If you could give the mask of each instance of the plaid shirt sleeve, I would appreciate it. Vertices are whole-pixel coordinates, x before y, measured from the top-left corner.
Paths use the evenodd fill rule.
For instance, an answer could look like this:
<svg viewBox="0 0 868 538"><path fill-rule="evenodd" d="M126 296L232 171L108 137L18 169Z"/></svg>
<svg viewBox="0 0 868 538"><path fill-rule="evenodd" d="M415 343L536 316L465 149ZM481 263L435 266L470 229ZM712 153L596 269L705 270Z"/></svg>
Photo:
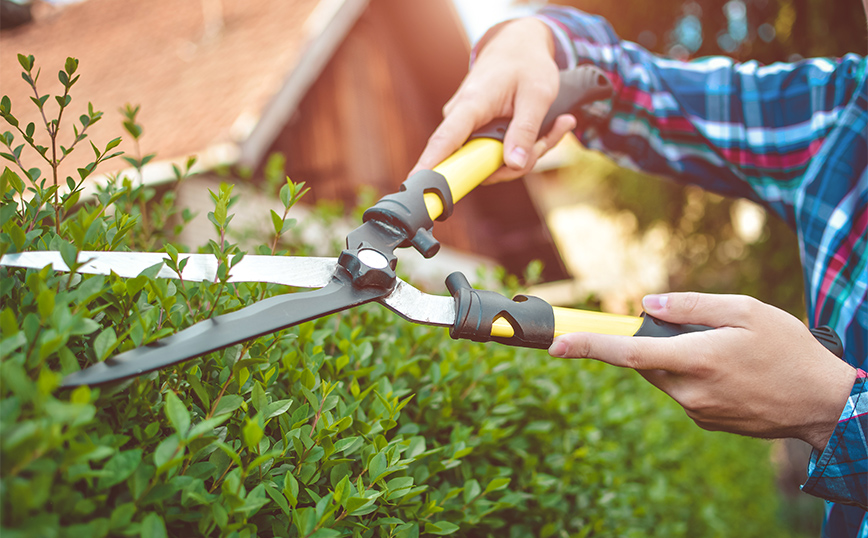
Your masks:
<svg viewBox="0 0 868 538"><path fill-rule="evenodd" d="M705 58L685 63L656 57L637 45L620 40L604 19L572 9L549 7L536 14L554 33L558 66L565 70L583 63L594 63L607 73L615 89L607 125L600 129L589 128L579 135L585 146L607 153L622 164L729 195L751 199L777 213L799 233L807 286L809 317L814 324L831 324L845 340L846 360L861 369L838 425L825 451L813 454L805 491L830 500L866 508L868 501L868 393L866 345L866 232L868 188L866 165L866 59L851 54L839 60L817 59L796 63L762 66L755 62L739 64L726 57ZM825 281L848 287L837 293L823 294ZM859 517L858 527L864 527L868 537L868 517Z"/></svg>
<svg viewBox="0 0 868 538"><path fill-rule="evenodd" d="M554 31L557 63L564 70L582 63L594 63L607 72L616 90L606 131L587 130L580 136L587 147L604 151L626 166L696 184L722 194L752 199L776 212L795 228L792 207L798 183L836 122L838 114L855 90L854 65L864 70L864 60L853 55L844 63L821 59L794 64L759 65L756 61L739 64L727 57L710 57L684 63L655 56L636 44L620 40L606 20L575 10L552 7L541 10L537 16Z"/></svg>
<svg viewBox="0 0 868 538"><path fill-rule="evenodd" d="M833 501L856 505L865 509L868 505L868 486L864 477L868 471L868 459L866 459L866 432L868 432L868 373L859 368L856 381L832 437L822 453L816 450L812 452L808 469L808 479L801 489L814 495Z"/></svg>

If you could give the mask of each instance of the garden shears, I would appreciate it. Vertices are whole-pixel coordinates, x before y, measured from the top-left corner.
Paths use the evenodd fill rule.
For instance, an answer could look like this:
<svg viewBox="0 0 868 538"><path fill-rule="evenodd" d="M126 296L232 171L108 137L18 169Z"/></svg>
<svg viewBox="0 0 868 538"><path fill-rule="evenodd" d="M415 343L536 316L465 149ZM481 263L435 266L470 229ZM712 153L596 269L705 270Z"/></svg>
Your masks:
<svg viewBox="0 0 868 538"><path fill-rule="evenodd" d="M450 296L431 295L420 291L396 276L396 248L413 247L428 259L436 254L441 246L432 233L434 221L449 218L456 203L502 166L503 140L509 120L499 118L474 133L466 144L436 167L413 174L402 185L399 192L385 196L363 214L363 224L347 235L346 247L337 258L246 255L232 267L227 282L265 282L315 290L274 296L232 312L201 321L172 335L125 352L66 376L61 386L96 385L118 381L161 369L235 344L366 303L378 302L412 322L449 328L452 338L546 349L557 335L580 331L632 336L670 336L711 328L703 326L670 324L647 315L629 316L554 307L540 298L523 295L510 299L496 292L473 289L462 273L454 273L445 280ZM596 66L584 65L561 74L560 92L542 125L545 133L560 113L581 113L588 105L612 96L612 84ZM169 254L137 252L85 252L79 252L76 272L132 278L169 258ZM216 281L218 269L217 257L206 254L178 254L178 272L163 265L155 276L193 281ZM70 271L59 252L35 251L3 255L0 265L41 269L50 264L55 271ZM832 331L814 329L815 335L830 349L841 344Z"/></svg>

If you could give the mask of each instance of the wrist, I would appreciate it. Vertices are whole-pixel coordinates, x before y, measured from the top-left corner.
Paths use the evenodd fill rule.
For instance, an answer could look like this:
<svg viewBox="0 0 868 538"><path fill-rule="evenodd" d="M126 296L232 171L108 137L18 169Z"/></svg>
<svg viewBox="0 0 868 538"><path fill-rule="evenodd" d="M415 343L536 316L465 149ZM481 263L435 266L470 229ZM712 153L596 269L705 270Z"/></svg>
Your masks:
<svg viewBox="0 0 868 538"><path fill-rule="evenodd" d="M532 17L527 17L503 22L494 26L486 32L476 45L476 57L480 56L484 50L495 48L519 48L523 50L544 51L550 58L554 59L555 51L554 35L549 27L539 19Z"/></svg>
<svg viewBox="0 0 868 538"><path fill-rule="evenodd" d="M820 452L824 450L835 430L848 398L856 377L856 369L841 360L834 368L830 368L817 388L816 396L820 399L814 402L810 423L804 426L802 433L799 437Z"/></svg>

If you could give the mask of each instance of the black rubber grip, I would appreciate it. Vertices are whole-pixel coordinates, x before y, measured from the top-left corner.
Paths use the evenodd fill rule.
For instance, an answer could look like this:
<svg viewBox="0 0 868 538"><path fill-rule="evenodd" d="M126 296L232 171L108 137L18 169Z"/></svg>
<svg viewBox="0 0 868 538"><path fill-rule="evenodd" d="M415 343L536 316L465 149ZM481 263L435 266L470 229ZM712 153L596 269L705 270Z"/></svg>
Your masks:
<svg viewBox="0 0 868 538"><path fill-rule="evenodd" d="M693 332L704 331L713 329L714 328L702 325L669 323L644 313L641 315L644 319L642 324L634 336L668 337ZM842 343L836 332L828 326L822 326L811 329L811 332L820 343L839 358L843 358L844 352Z"/></svg>
<svg viewBox="0 0 868 538"><path fill-rule="evenodd" d="M666 322L643 312L642 314L643 322L639 329L633 336L669 337L687 333L710 330L713 328L708 326L693 324L679 324Z"/></svg>
<svg viewBox="0 0 868 538"><path fill-rule="evenodd" d="M585 105L611 97L613 93L613 86L603 71L595 65L586 64L570 70L561 72L560 77L559 93L550 108L541 125L540 134L548 133L558 116L569 113L578 114ZM490 138L503 141L511 118L498 118L478 129L469 138Z"/></svg>
<svg viewBox="0 0 868 538"><path fill-rule="evenodd" d="M553 309L546 301L536 297L520 295L511 300L496 292L473 289L463 274L455 271L446 280L446 285L455 300L456 308L456 318L449 335L454 339L468 339L479 342L493 341L504 344L522 347L546 349L553 343L555 321ZM491 336L493 322L499 318L507 319L513 329L514 335L508 338Z"/></svg>

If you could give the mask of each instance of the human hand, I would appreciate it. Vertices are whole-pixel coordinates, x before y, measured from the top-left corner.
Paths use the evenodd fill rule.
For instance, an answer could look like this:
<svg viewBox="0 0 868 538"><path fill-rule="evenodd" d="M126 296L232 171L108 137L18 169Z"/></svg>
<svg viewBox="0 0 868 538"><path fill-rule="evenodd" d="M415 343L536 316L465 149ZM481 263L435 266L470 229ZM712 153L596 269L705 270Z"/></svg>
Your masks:
<svg viewBox="0 0 868 538"><path fill-rule="evenodd" d="M856 370L822 346L799 320L783 311L746 296L686 293L646 296L642 304L649 314L668 322L707 325L718 329L664 338L611 336L586 333L574 333L558 337L548 351L555 357L593 358L613 365L635 369L650 382L671 396L701 428L764 438L798 437L822 451L834 430L854 382Z"/></svg>
<svg viewBox="0 0 868 538"><path fill-rule="evenodd" d="M544 23L534 18L526 18L506 23L486 42L482 44L475 63L456 93L443 108L444 120L433 133L411 174L419 170L432 168L461 147L473 132L494 119L505 117L512 117L504 139L504 166L488 179L488 183L516 178L529 172L538 158L556 144L568 132L576 127L576 118L568 113L558 117L549 131L539 138L541 123L558 93L559 79L558 67L553 58L554 48L552 33Z"/></svg>

